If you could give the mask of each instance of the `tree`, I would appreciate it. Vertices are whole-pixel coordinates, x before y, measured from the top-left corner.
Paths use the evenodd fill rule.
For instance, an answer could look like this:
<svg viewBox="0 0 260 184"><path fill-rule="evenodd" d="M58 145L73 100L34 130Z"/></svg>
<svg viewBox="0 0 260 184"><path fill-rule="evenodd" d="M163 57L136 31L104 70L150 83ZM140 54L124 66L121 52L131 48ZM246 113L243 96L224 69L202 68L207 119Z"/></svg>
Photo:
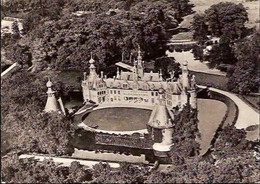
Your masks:
<svg viewBox="0 0 260 184"><path fill-rule="evenodd" d="M233 91L234 92L242 94L248 94L251 92L258 92L260 83L259 72L259 50L260 52L259 45L259 33L254 33L253 35L249 37L242 40L235 45L235 57L236 57L238 61L236 65L235 64L234 72L230 73L230 75L228 83L228 89Z"/></svg>
<svg viewBox="0 0 260 184"><path fill-rule="evenodd" d="M20 32L18 22L17 20L13 22L11 26L11 27L13 34L20 36Z"/></svg>
<svg viewBox="0 0 260 184"><path fill-rule="evenodd" d="M47 97L46 94L47 89L46 85L47 79L39 74L37 75L21 71L16 73L2 82L1 97L2 133L8 135L8 142L13 144L7 144L8 148L4 149L10 151L14 150L35 151L45 153L55 153L58 155L67 154L71 151L70 149L69 140L73 129L71 120L59 114L47 114L42 112L46 102ZM58 91L58 95L65 97L70 89L57 80L56 76L52 76L55 90Z"/></svg>
<svg viewBox="0 0 260 184"><path fill-rule="evenodd" d="M223 36L222 36L219 43L212 46L212 48L209 52L209 54L207 57L208 60L211 64L216 65L225 64L229 64L234 65L237 61L237 59L235 57L232 44L231 44L229 39Z"/></svg>
<svg viewBox="0 0 260 184"><path fill-rule="evenodd" d="M173 72L174 72L176 78L180 73L180 66L179 68L180 64L174 61L176 60L172 57L168 57L164 56L164 57L157 58L155 61L154 68L155 66L155 71L160 71L161 69L162 73L162 74L165 79L170 77L170 73Z"/></svg>
<svg viewBox="0 0 260 184"><path fill-rule="evenodd" d="M230 2L220 2L220 3L212 5L210 8L205 11L206 16L206 20L208 24L209 29L212 35L220 37L221 35L225 35L227 37L232 40L242 37L245 31L245 22L248 21L248 14L245 8L242 4L237 4Z"/></svg>
<svg viewBox="0 0 260 184"><path fill-rule="evenodd" d="M198 41L199 44L204 44L205 42L208 38L207 39L208 31L208 27L206 23L206 19L205 14L199 15L200 14L196 14L193 18L192 24L193 34L193 39Z"/></svg>

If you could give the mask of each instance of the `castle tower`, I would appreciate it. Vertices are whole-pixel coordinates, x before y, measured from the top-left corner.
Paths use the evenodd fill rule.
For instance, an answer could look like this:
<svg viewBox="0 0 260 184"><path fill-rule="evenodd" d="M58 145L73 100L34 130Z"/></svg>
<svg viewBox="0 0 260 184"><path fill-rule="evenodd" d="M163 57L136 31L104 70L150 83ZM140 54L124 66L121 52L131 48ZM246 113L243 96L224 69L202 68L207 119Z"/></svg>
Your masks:
<svg viewBox="0 0 260 184"><path fill-rule="evenodd" d="M47 101L44 111L47 112L59 111L59 109L57 101L55 95L56 92L52 90L52 85L53 85L51 81L49 80L51 79L49 79L46 85L48 89L47 91L47 95L48 95Z"/></svg>
<svg viewBox="0 0 260 184"><path fill-rule="evenodd" d="M163 81L162 72L161 68L159 72L159 80L162 81Z"/></svg>
<svg viewBox="0 0 260 184"><path fill-rule="evenodd" d="M98 77L97 72L96 74L96 69L95 64L94 66L95 61L92 56L92 52L91 55L91 57L89 61L90 66L89 67L90 72L88 76L87 77L85 71L84 74L84 80L82 82L83 93L83 97L85 102L91 100L92 98L91 90L96 88L97 84L96 86L96 81Z"/></svg>
<svg viewBox="0 0 260 184"><path fill-rule="evenodd" d="M196 109L197 107L197 103L196 92L194 88L193 90L189 91L190 97L189 101L190 103L191 108Z"/></svg>
<svg viewBox="0 0 260 184"><path fill-rule="evenodd" d="M190 106L194 109L198 108L197 107L197 100L196 85L195 77L196 76L192 75L191 82L191 88L189 92L190 96L189 103L190 101Z"/></svg>
<svg viewBox="0 0 260 184"><path fill-rule="evenodd" d="M181 110L184 106L185 105L188 103L188 95L186 89L187 88L184 88L181 93L181 108L180 106Z"/></svg>
<svg viewBox="0 0 260 184"><path fill-rule="evenodd" d="M137 62L138 61L134 60L134 65L133 70L134 76L134 80L138 81L138 67Z"/></svg>
<svg viewBox="0 0 260 184"><path fill-rule="evenodd" d="M143 78L144 74L144 61L142 59L141 53L140 46L138 46L138 53L137 62L138 76L142 78L141 79Z"/></svg>
<svg viewBox="0 0 260 184"><path fill-rule="evenodd" d="M182 78L183 88L189 89L190 88L189 79L188 64L186 60L184 63L183 61L182 68Z"/></svg>
<svg viewBox="0 0 260 184"><path fill-rule="evenodd" d="M150 127L151 132L153 140L154 140L153 149L156 156L161 157L167 157L173 143L172 138L173 140L173 129L174 125L173 123L174 119L174 115L166 106L165 93L163 88L159 89L158 104L155 105L150 117L148 124L148 127Z"/></svg>
<svg viewBox="0 0 260 184"><path fill-rule="evenodd" d="M119 68L117 68L117 74L116 79L120 79L121 78Z"/></svg>
<svg viewBox="0 0 260 184"><path fill-rule="evenodd" d="M90 82L94 82L94 80L97 76L96 69L95 64L94 66L95 61L92 56L92 52L91 55L91 59L89 61L90 65L89 70L90 68L90 73L88 77L88 79Z"/></svg>

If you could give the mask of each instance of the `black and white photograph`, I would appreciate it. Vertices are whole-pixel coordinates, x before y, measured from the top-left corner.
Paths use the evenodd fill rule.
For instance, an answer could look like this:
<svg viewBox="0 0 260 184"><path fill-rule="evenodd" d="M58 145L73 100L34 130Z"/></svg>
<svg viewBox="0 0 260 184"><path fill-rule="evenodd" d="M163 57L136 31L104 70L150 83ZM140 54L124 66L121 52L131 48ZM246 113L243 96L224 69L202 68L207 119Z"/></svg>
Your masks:
<svg viewBox="0 0 260 184"><path fill-rule="evenodd" d="M260 121L260 59L259 0L1 0L1 183L170 183L260 183L260 150L259 128Z"/></svg>

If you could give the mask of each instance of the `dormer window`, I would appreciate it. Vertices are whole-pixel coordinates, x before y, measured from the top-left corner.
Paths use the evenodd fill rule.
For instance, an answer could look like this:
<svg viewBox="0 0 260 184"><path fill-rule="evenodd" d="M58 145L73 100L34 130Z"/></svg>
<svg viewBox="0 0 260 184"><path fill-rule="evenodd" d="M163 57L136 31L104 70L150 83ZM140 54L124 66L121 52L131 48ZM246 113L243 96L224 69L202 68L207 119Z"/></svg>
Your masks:
<svg viewBox="0 0 260 184"><path fill-rule="evenodd" d="M124 90L125 89L129 88L128 87L128 86L125 82L123 85Z"/></svg>

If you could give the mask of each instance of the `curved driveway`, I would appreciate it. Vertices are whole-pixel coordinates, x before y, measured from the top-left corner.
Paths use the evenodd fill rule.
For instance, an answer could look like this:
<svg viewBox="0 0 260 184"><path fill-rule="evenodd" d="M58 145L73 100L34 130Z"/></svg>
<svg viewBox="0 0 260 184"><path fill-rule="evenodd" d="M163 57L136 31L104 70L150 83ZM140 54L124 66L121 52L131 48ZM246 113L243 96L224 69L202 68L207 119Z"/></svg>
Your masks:
<svg viewBox="0 0 260 184"><path fill-rule="evenodd" d="M235 122L235 127L239 129L246 128L249 126L259 124L259 115L253 108L248 105L233 93L218 89L210 87L209 90L214 91L218 93L220 93L228 97L232 100L234 101L238 108L238 117L236 123ZM206 86L196 85L201 88L206 88Z"/></svg>

